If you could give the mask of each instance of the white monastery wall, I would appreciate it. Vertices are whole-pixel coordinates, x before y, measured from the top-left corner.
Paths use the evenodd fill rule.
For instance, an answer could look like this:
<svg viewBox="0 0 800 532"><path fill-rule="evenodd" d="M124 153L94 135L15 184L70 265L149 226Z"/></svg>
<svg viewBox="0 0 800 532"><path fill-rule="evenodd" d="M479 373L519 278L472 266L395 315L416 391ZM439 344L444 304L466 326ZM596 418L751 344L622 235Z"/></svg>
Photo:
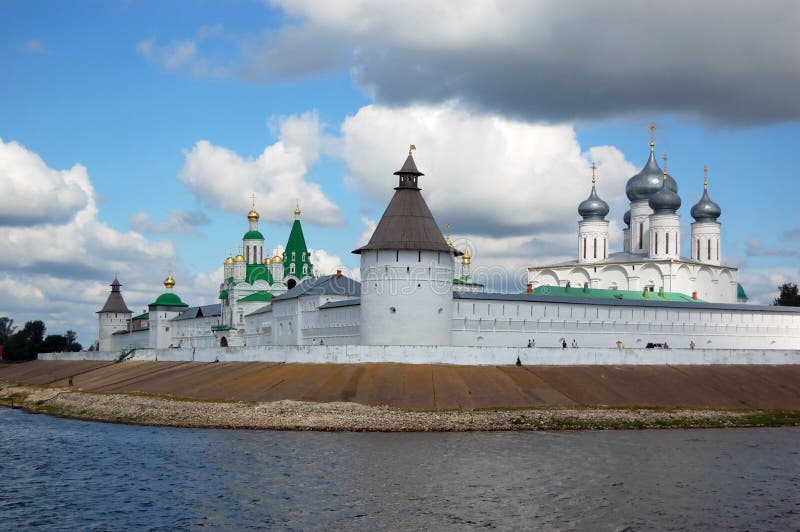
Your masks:
<svg viewBox="0 0 800 532"><path fill-rule="evenodd" d="M562 303L484 299L458 299L454 302L453 327L453 346L527 346L528 339L535 339L536 346L547 347L561 346L561 338L565 338L569 346L574 338L579 346L597 348L614 347L619 339L626 347L643 348L648 343L665 343L676 348L688 348L691 340L697 347L731 349L800 349L800 313L759 311L750 309L745 305L735 309L685 308L681 307Z"/></svg>
<svg viewBox="0 0 800 532"><path fill-rule="evenodd" d="M677 365L747 364L768 365L800 364L800 350L774 349L770 350L688 349L650 349L534 348L519 347L515 348L442 346L376 346L354 345L326 345L322 346L255 346L220 348L172 349L142 349L134 353L132 360L224 362L335 363L356 363L377 362L422 364L488 365L513 365L518 357L524 365L573 366L578 365ZM106 351L90 352L84 351L75 353L51 353L38 355L41 360L113 360L119 353Z"/></svg>

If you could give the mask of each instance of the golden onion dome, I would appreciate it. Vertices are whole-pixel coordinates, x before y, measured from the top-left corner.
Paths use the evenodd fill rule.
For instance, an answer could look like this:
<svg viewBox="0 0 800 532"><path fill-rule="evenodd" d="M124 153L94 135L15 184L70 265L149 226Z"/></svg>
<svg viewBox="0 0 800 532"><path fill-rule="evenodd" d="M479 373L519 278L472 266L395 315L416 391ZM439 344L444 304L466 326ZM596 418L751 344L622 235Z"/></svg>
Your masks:
<svg viewBox="0 0 800 532"><path fill-rule="evenodd" d="M166 279L165 279L163 285L164 283L165 288L170 289L171 289L176 285L175 281L170 273Z"/></svg>
<svg viewBox="0 0 800 532"><path fill-rule="evenodd" d="M273 262L276 263L281 263L283 262L283 258L279 255L275 255L274 259L273 257Z"/></svg>
<svg viewBox="0 0 800 532"><path fill-rule="evenodd" d="M299 203L298 203L294 211L294 213L295 217L299 217L301 215L301 211L299 207Z"/></svg>
<svg viewBox="0 0 800 532"><path fill-rule="evenodd" d="M235 262L245 262L245 258L244 257L241 253L236 255L233 260Z"/></svg>
<svg viewBox="0 0 800 532"><path fill-rule="evenodd" d="M266 266L267 266L271 265L272 261L273 260L269 257L268 257L263 260L263 264Z"/></svg>
<svg viewBox="0 0 800 532"><path fill-rule="evenodd" d="M229 256L225 259L224 263L227 264L232 264L234 261L233 257Z"/></svg>
<svg viewBox="0 0 800 532"><path fill-rule="evenodd" d="M462 256L462 264L463 264L467 265L471 263L471 257L468 249L465 248L465 249Z"/></svg>
<svg viewBox="0 0 800 532"><path fill-rule="evenodd" d="M247 217L249 221L258 221L260 217L257 211L256 212L254 208L253 207L249 213L248 213Z"/></svg>

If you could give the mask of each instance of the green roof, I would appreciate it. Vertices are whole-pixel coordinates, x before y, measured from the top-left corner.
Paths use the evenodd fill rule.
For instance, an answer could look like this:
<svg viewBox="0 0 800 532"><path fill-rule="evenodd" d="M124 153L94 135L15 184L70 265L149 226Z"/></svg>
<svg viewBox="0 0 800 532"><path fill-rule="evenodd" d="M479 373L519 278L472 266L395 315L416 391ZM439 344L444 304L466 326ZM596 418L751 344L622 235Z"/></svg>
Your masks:
<svg viewBox="0 0 800 532"><path fill-rule="evenodd" d="M749 299L746 294L743 287L740 283L737 283L737 299L740 300L745 300L745 301Z"/></svg>
<svg viewBox="0 0 800 532"><path fill-rule="evenodd" d="M264 240L264 238L261 232L257 231L253 231L251 230L244 234L243 239L244 240Z"/></svg>
<svg viewBox="0 0 800 532"><path fill-rule="evenodd" d="M229 296L228 292L227 290L224 290L220 291L218 299L223 300L227 300Z"/></svg>
<svg viewBox="0 0 800 532"><path fill-rule="evenodd" d="M266 281L271 286L274 282L270 269L261 264L247 264L246 269L245 281L250 284L254 284L258 280Z"/></svg>
<svg viewBox="0 0 800 532"><path fill-rule="evenodd" d="M300 220L296 219L293 223L284 253L284 278L292 275L299 279L312 276L313 266L311 263ZM303 274L303 264L308 266L306 274ZM295 265L295 271L291 274L291 264ZM296 254L294 260L292 260L292 253ZM305 253L305 260L302 259Z"/></svg>
<svg viewBox="0 0 800 532"><path fill-rule="evenodd" d="M139 315L135 316L134 316L130 319L149 319L149 312L146 312Z"/></svg>
<svg viewBox="0 0 800 532"><path fill-rule="evenodd" d="M238 302L270 302L274 296L271 293L263 291L259 291L239 299Z"/></svg>
<svg viewBox="0 0 800 532"><path fill-rule="evenodd" d="M182 301L178 295L171 292L167 292L160 295L151 305L162 306L184 307L188 307L188 305Z"/></svg>
<svg viewBox="0 0 800 532"><path fill-rule="evenodd" d="M465 281L459 278L454 278L453 280L453 284L458 285L483 287L484 285L479 283L475 283L467 281Z"/></svg>
<svg viewBox="0 0 800 532"><path fill-rule="evenodd" d="M646 291L616 290L610 289L597 289L577 287L551 286L540 286L533 290L533 294L541 296L578 297L597 299L612 299L638 301L666 301L689 302L698 302L700 301L684 294L668 292L663 293Z"/></svg>

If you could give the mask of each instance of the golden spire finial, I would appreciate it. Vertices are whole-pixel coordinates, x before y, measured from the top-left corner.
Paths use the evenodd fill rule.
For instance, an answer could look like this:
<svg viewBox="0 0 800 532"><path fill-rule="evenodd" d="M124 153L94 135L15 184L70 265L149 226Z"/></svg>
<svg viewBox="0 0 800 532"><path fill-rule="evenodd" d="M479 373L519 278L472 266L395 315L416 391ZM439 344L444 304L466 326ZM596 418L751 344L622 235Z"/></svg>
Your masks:
<svg viewBox="0 0 800 532"><path fill-rule="evenodd" d="M707 177L708 171L708 169L706 165L705 164L703 168L704 178L704 189L707 189L708 183Z"/></svg>
<svg viewBox="0 0 800 532"><path fill-rule="evenodd" d="M247 217L249 221L255 221L259 220L259 215L257 211L255 209L255 194L251 192L251 209Z"/></svg>
<svg viewBox="0 0 800 532"><path fill-rule="evenodd" d="M667 167L668 157L666 153L665 154L664 152L662 160L663 159L664 166L663 171L663 179L666 180L667 178Z"/></svg>
<svg viewBox="0 0 800 532"><path fill-rule="evenodd" d="M651 121L649 125L650 135L650 143L651 151L654 150L654 133L656 129L656 125L655 125L654 121Z"/></svg>
<svg viewBox="0 0 800 532"><path fill-rule="evenodd" d="M596 182L596 171L597 167L594 161L592 163L591 169L592 167L592 185L595 186Z"/></svg>
<svg viewBox="0 0 800 532"><path fill-rule="evenodd" d="M448 246L452 248L453 246L451 238L451 230L452 226L449 222L445 224L446 230L446 236L445 240Z"/></svg>
<svg viewBox="0 0 800 532"><path fill-rule="evenodd" d="M300 208L299 207L299 200L296 199L296 207L294 211L294 214L296 218L300 216L301 212Z"/></svg>
<svg viewBox="0 0 800 532"><path fill-rule="evenodd" d="M175 282L175 281L171 274L172 270L172 264L171 261L168 265L168 275L163 284L164 284L165 288L170 289L174 288Z"/></svg>
<svg viewBox="0 0 800 532"><path fill-rule="evenodd" d="M410 144L409 151L408 155L410 156L412 155L412 151L416 150L416 148L415 144Z"/></svg>

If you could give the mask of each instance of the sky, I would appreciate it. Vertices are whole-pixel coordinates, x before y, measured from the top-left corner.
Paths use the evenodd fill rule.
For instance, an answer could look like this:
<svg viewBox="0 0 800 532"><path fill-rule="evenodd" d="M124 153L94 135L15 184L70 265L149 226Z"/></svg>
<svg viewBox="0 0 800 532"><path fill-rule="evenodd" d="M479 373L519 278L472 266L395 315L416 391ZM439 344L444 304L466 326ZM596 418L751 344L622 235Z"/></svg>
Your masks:
<svg viewBox="0 0 800 532"><path fill-rule="evenodd" d="M172 270L178 294L190 305L215 303L224 260L241 242L253 193L268 250L285 245L297 202L317 272L358 274L358 257L350 252L368 239L392 194L398 170L413 142L424 196L439 224L451 223L454 243L471 250L474 275L497 291L519 290L528 266L576 258L577 204L590 194L592 161L597 164L597 193L611 205L611 251L621 251L626 181L644 165L649 154L649 123L654 120L656 153L668 155L668 172L677 180L681 199L682 254L687 255L691 207L702 194L704 165L708 166L709 194L721 207L723 263L740 268L740 280L754 304L770 304L782 282L800 282L800 162L795 156L800 136L800 3L793 1L530 1L497 0L313 1L0 1L0 313L19 324L42 318L53 335L73 328L85 346L97 339L97 317L116 275L129 308L139 313L163 291L162 280Z"/></svg>

